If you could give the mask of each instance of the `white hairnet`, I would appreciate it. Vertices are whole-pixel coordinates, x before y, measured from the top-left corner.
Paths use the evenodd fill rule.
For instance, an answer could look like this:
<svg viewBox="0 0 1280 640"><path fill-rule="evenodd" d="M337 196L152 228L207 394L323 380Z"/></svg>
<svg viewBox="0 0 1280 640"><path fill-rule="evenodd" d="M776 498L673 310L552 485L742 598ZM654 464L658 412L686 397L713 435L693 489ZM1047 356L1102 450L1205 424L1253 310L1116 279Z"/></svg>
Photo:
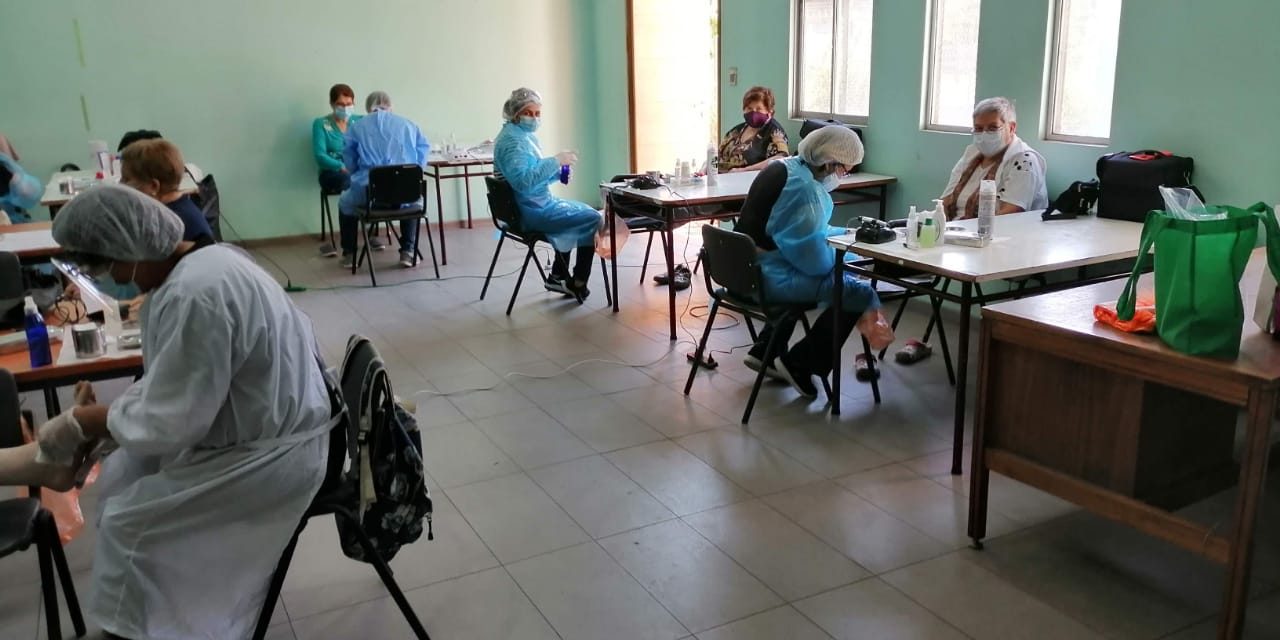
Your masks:
<svg viewBox="0 0 1280 640"><path fill-rule="evenodd" d="M837 163L849 167L860 164L864 157L864 149L860 139L853 131L845 126L825 126L812 132L798 144L798 154L807 165L820 166L832 163Z"/></svg>
<svg viewBox="0 0 1280 640"><path fill-rule="evenodd" d="M366 100L366 112L373 113L375 109L390 109L392 105L390 96L385 91L373 91L368 96Z"/></svg>
<svg viewBox="0 0 1280 640"><path fill-rule="evenodd" d="M513 121L520 112L526 107L531 104L542 105L542 99L539 93L531 89L521 87L513 91L503 107L503 116L505 121Z"/></svg>
<svg viewBox="0 0 1280 640"><path fill-rule="evenodd" d="M184 236L184 225L179 217L162 204L134 189L114 184L105 184L90 189L74 197L60 210L53 223L52 234L55 241L67 251L90 254L126 262L159 261L171 256Z"/></svg>

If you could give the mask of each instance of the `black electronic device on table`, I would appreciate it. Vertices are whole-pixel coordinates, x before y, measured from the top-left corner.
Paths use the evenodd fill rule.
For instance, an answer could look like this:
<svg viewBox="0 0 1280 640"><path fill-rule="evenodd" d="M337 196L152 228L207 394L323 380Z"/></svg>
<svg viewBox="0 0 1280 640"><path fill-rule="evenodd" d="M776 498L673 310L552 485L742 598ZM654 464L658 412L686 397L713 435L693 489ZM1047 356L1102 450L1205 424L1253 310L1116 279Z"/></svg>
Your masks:
<svg viewBox="0 0 1280 640"><path fill-rule="evenodd" d="M897 237L897 235L887 222L876 219L863 217L861 220L861 224L855 232L855 241L870 244L881 244L894 241Z"/></svg>
<svg viewBox="0 0 1280 640"><path fill-rule="evenodd" d="M658 188L663 185L649 175L643 175L632 179L627 182L628 186L636 189L645 190Z"/></svg>

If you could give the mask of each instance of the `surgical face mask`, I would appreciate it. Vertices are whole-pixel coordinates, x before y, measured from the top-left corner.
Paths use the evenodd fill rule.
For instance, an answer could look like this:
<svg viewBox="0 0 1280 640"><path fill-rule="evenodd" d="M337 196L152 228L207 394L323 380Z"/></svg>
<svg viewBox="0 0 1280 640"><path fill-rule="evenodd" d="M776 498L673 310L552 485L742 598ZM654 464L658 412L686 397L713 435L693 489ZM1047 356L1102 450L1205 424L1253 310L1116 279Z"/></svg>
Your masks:
<svg viewBox="0 0 1280 640"><path fill-rule="evenodd" d="M537 131L540 125L540 118L529 116L519 116L518 126L527 131L532 133Z"/></svg>
<svg viewBox="0 0 1280 640"><path fill-rule="evenodd" d="M834 172L832 172L824 177L822 180L822 186L827 192L831 192L838 188L841 182L841 177Z"/></svg>
<svg viewBox="0 0 1280 640"><path fill-rule="evenodd" d="M762 127L769 122L770 118L769 114L755 111L744 112L744 120L749 127L758 128Z"/></svg>
<svg viewBox="0 0 1280 640"><path fill-rule="evenodd" d="M354 106L335 106L333 112L335 117L340 120L348 120L354 113Z"/></svg>
<svg viewBox="0 0 1280 640"><path fill-rule="evenodd" d="M989 157L997 154L1004 149L1007 145L1003 138L1001 130L992 132L983 132L973 134L974 144L982 155Z"/></svg>
<svg viewBox="0 0 1280 640"><path fill-rule="evenodd" d="M112 274L114 262L104 271L91 277L95 287L100 293L117 300L131 299L137 296L139 289L133 282L136 278L137 264L135 263L129 282L117 282Z"/></svg>

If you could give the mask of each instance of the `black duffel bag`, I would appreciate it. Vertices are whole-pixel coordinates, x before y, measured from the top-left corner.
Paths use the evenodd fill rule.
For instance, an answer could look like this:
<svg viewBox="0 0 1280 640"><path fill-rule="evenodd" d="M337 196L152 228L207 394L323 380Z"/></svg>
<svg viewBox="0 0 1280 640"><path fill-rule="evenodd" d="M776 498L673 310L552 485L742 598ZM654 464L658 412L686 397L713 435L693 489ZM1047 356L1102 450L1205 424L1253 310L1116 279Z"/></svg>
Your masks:
<svg viewBox="0 0 1280 640"><path fill-rule="evenodd" d="M1142 222L1149 211L1165 209L1159 187L1185 187L1195 189L1191 182L1194 165L1193 158L1177 156L1167 151L1144 150L1135 152L1124 151L1101 156L1097 162L1096 171L1101 186L1096 215L1100 217Z"/></svg>

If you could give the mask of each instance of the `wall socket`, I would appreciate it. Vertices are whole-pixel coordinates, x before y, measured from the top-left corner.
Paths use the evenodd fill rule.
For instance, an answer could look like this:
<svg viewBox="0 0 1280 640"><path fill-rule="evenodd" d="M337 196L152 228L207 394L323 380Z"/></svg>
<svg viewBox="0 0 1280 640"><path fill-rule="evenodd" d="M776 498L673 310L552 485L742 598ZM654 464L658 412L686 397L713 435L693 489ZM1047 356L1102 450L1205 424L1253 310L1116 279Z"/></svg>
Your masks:
<svg viewBox="0 0 1280 640"><path fill-rule="evenodd" d="M728 70L728 80L729 86L737 86L738 82L738 67L730 67Z"/></svg>

